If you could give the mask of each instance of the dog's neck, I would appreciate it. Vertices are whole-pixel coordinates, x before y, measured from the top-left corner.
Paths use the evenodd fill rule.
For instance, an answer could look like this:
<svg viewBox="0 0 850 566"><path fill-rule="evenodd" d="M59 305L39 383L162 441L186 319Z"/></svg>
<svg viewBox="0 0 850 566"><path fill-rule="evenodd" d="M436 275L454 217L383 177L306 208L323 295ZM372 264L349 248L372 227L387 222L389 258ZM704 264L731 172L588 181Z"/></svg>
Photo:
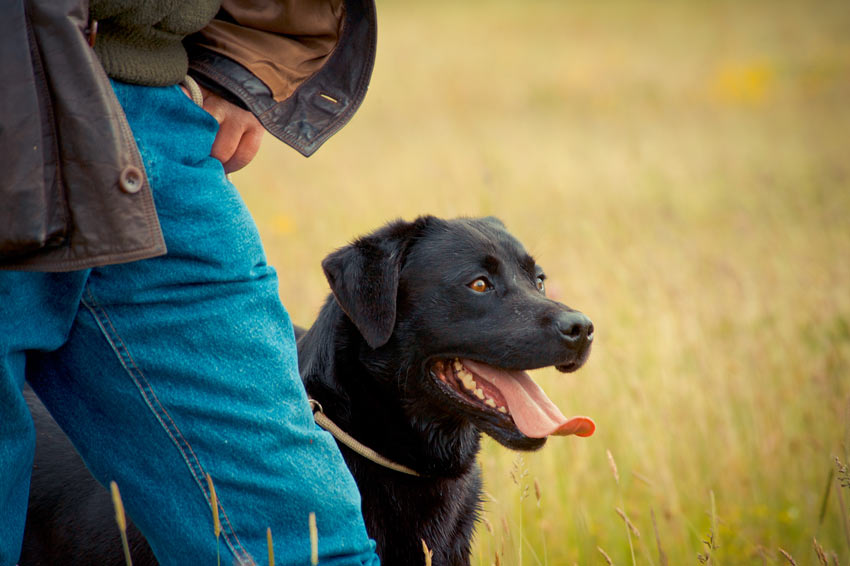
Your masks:
<svg viewBox="0 0 850 566"><path fill-rule="evenodd" d="M398 398L399 383L425 379L420 368L402 369L404 362L389 352L375 352L368 347L333 299L329 298L313 326L299 341L299 361L302 378L310 396L320 402L324 411L339 427L362 443L385 457L430 477L459 477L473 468L480 443L480 432L462 419L436 411L429 412L419 398ZM349 342L340 337L358 337ZM366 378L370 373L378 379Z"/></svg>

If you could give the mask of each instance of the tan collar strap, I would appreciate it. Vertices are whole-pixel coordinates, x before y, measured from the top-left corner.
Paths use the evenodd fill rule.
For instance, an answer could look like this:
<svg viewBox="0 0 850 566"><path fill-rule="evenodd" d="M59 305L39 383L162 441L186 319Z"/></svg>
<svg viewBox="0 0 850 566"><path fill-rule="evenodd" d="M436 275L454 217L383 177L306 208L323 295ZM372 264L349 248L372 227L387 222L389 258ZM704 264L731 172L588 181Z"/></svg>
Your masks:
<svg viewBox="0 0 850 566"><path fill-rule="evenodd" d="M183 79L179 84L187 89L193 102L203 109L203 94L197 82L189 75L185 75Z"/></svg>
<svg viewBox="0 0 850 566"><path fill-rule="evenodd" d="M316 424L328 432L338 441L365 458L386 468L413 476L420 477L419 473L412 469L392 461L382 456L370 448L364 445L345 432L325 415L321 406L317 400L309 399L313 414Z"/></svg>

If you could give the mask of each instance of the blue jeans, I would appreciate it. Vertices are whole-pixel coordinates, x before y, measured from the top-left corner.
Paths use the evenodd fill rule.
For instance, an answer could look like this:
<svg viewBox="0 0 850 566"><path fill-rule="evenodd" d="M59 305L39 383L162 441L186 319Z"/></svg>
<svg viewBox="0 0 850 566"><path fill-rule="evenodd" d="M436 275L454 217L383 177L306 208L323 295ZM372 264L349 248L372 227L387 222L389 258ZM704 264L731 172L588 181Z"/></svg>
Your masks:
<svg viewBox="0 0 850 566"><path fill-rule="evenodd" d="M310 563L309 513L316 513L321 565L378 565L362 520L358 490L330 436L315 426L298 374L292 324L278 297L276 272L267 265L256 228L239 195L226 178L221 164L209 156L218 123L175 87L153 88L114 83L147 168L168 250L167 256L71 273L0 272L0 566L15 564L23 529L35 438L31 417L21 395L25 379L32 385L101 483L118 482L129 515L146 536L161 564L216 564L217 551L205 474L212 476L221 506L221 564L229 564L252 557L265 564L267 527L271 527L278 565Z"/></svg>

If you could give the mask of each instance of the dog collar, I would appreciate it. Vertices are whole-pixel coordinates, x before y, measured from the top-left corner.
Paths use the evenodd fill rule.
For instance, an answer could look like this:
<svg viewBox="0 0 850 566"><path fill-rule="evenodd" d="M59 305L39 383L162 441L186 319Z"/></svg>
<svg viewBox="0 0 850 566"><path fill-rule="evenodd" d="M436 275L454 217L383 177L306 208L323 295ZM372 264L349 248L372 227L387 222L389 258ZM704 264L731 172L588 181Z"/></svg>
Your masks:
<svg viewBox="0 0 850 566"><path fill-rule="evenodd" d="M316 424L328 432L338 441L365 458L386 468L413 476L418 477L422 475L412 469L392 461L382 456L372 449L364 445L345 432L328 417L323 411L323 409L319 402L313 399L309 399L313 414Z"/></svg>

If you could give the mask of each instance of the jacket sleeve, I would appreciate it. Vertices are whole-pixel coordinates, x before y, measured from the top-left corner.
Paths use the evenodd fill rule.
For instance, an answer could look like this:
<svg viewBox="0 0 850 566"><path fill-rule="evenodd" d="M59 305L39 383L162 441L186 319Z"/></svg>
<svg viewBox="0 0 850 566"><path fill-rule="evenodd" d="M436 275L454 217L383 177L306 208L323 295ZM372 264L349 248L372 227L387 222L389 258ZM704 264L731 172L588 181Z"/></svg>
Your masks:
<svg viewBox="0 0 850 566"><path fill-rule="evenodd" d="M66 271L151 257L165 253L165 247L142 161L125 118L108 79L87 40L88 15L87 4L81 0L32 0L12 3L0 21L0 73L7 83L0 91L0 237L0 269Z"/></svg>
<svg viewBox="0 0 850 566"><path fill-rule="evenodd" d="M223 0L220 13L204 30L187 40L190 59L190 73L205 86L241 104L253 112L268 131L306 156L311 155L332 135L348 122L365 97L374 63L376 39L376 18L373 0L267 0L249 8L237 0Z"/></svg>

